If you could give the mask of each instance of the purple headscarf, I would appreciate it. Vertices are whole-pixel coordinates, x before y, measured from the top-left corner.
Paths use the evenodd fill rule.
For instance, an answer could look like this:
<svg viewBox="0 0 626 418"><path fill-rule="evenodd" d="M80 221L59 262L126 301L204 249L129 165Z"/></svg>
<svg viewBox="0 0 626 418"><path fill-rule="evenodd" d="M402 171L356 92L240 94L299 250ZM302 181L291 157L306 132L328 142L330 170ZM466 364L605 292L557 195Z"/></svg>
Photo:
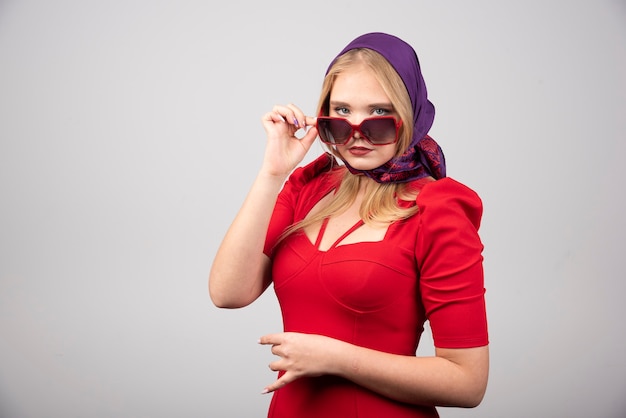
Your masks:
<svg viewBox="0 0 626 418"><path fill-rule="evenodd" d="M407 90L413 107L414 129L412 140L406 152L377 168L370 170L357 170L345 162L347 168L353 173L361 173L381 183L394 182L407 182L428 176L438 179L446 176L445 159L442 151L438 144L431 138L427 134L433 123L435 114L434 105L427 99L427 90L421 72L417 55L411 46L397 37L383 33L369 33L358 37L345 47L330 65L327 74L337 58L350 50L358 48L367 48L375 51L382 55L392 65L403 81Z"/></svg>

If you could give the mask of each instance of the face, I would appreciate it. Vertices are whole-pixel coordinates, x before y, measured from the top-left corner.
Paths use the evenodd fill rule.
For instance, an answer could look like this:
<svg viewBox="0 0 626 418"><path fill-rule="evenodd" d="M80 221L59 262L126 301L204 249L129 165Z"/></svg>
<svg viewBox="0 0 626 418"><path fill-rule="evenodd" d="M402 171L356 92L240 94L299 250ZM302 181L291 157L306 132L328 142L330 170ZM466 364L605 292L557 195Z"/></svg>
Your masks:
<svg viewBox="0 0 626 418"><path fill-rule="evenodd" d="M375 77L371 69L361 63L340 73L336 78L330 93L329 116L345 118L353 125L358 125L366 118L381 116L393 116L399 118L383 88ZM378 146L374 146L361 137L360 133L356 132L345 145L336 145L336 149L347 163L355 169L364 170L369 170L379 167L394 157L396 151L397 143Z"/></svg>

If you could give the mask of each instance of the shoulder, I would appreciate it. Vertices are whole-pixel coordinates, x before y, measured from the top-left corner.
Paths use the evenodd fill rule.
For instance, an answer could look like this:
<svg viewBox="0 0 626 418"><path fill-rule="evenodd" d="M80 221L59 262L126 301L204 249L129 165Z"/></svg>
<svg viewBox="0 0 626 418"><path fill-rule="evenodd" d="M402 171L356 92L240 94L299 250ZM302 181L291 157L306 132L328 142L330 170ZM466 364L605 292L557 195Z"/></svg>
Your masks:
<svg viewBox="0 0 626 418"><path fill-rule="evenodd" d="M477 230L480 225L483 211L482 200L474 190L467 186L449 177L446 177L441 179L424 184L416 198L416 203L422 217L438 217L448 215L448 217L463 217L470 221Z"/></svg>
<svg viewBox="0 0 626 418"><path fill-rule="evenodd" d="M304 190L313 187L316 189L320 188L335 187L337 176L340 170L336 161L331 154L326 153L321 155L307 165L295 169L289 177L284 185L283 192L294 194L298 194Z"/></svg>

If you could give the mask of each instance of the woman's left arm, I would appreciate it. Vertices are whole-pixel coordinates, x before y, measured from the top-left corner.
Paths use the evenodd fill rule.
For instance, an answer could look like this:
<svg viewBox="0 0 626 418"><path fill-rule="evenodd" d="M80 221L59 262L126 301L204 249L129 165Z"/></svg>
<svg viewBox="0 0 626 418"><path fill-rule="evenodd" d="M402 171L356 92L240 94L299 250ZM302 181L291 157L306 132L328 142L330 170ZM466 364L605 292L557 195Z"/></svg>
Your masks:
<svg viewBox="0 0 626 418"><path fill-rule="evenodd" d="M272 353L280 357L269 365L272 370L285 372L280 378L266 388L263 392L271 392L303 376L317 376L328 374L341 376L384 396L400 401L415 404L441 406L474 407L480 404L485 392L488 378L489 356L488 346L472 348L452 349L436 348L436 355L431 357L421 357L397 355L378 351L354 345L324 336L294 333L280 333L262 336L259 343L272 345Z"/></svg>

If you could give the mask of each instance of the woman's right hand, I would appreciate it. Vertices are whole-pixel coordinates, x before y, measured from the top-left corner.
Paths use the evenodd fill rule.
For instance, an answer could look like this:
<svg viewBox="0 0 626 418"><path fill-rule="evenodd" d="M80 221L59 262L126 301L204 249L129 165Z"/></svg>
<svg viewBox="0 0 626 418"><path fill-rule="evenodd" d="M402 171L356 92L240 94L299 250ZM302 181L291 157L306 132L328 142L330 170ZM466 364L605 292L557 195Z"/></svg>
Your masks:
<svg viewBox="0 0 626 418"><path fill-rule="evenodd" d="M317 131L314 117L307 116L296 106L292 104L285 105L277 105L269 112L263 116L262 123L267 135L267 142L263 164L262 171L269 175L286 177L303 159L317 137ZM302 129L306 131L303 137L297 138L295 133Z"/></svg>

